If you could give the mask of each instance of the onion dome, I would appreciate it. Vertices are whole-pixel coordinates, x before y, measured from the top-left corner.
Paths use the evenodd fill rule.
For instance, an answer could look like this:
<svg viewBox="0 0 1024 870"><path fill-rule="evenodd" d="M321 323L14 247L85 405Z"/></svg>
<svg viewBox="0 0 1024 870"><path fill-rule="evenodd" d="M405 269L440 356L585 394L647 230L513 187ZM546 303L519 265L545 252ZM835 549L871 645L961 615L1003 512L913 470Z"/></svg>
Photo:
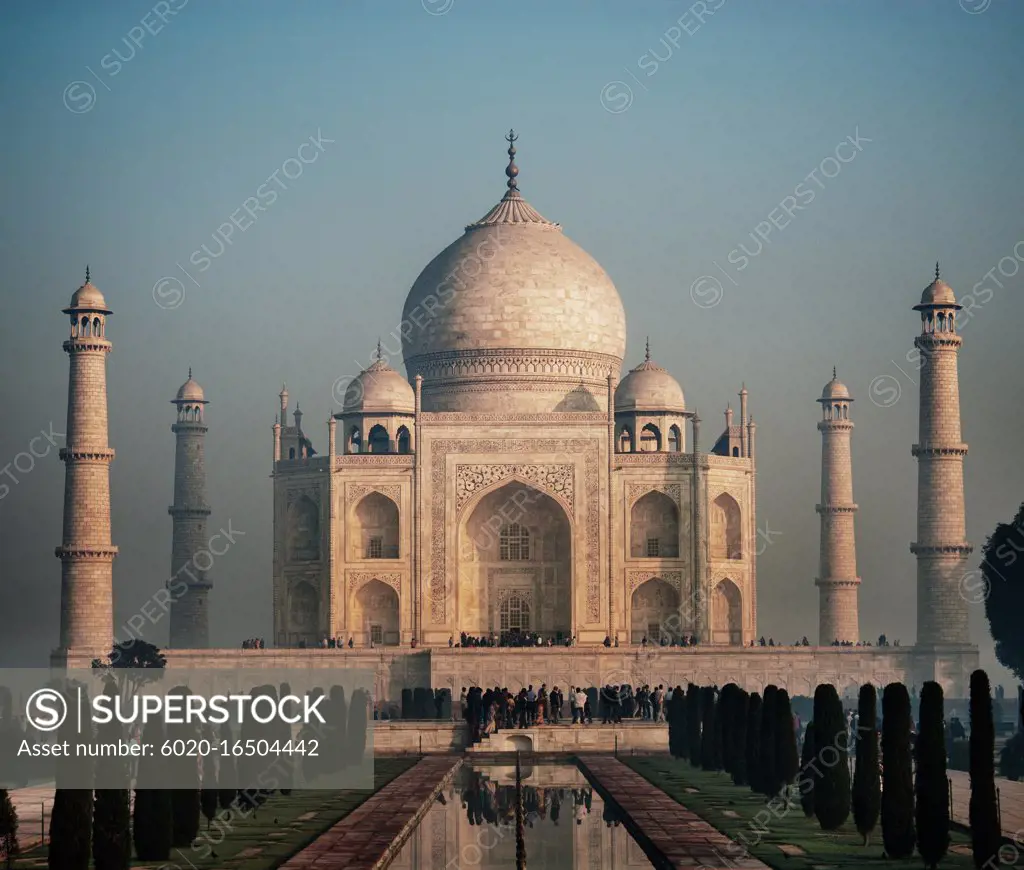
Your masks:
<svg viewBox="0 0 1024 870"><path fill-rule="evenodd" d="M939 272L939 264L936 262L935 279L923 291L920 304L914 310L920 310L925 307L960 308L956 300L954 291L949 285L940 279Z"/></svg>
<svg viewBox="0 0 1024 870"><path fill-rule="evenodd" d="M832 378L825 386L822 392L821 401L841 400L848 401L853 401L850 393L847 387L837 379L835 367Z"/></svg>
<svg viewBox="0 0 1024 870"><path fill-rule="evenodd" d="M380 344L378 341L377 360L361 372L347 387L343 403L343 413L364 412L377 412L407 414L415 414L415 393L409 382L383 359Z"/></svg>
<svg viewBox="0 0 1024 870"><path fill-rule="evenodd" d="M68 313L80 311L96 312L106 314L112 313L107 307L104 297L97 287L91 283L88 265L86 271L86 281L73 293L69 306L61 313Z"/></svg>
<svg viewBox="0 0 1024 870"><path fill-rule="evenodd" d="M204 392L200 385L192 378L192 371L190 367L188 379L178 390L175 398L171 403L209 403L205 399Z"/></svg>

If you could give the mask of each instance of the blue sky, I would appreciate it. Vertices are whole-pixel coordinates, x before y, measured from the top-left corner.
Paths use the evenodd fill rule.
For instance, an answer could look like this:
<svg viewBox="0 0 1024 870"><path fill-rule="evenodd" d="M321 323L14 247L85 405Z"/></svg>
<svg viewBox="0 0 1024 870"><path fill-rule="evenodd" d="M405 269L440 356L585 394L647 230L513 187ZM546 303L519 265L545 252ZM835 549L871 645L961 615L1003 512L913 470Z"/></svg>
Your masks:
<svg viewBox="0 0 1024 870"><path fill-rule="evenodd" d="M758 562L761 630L787 641L815 630L820 448L816 399L834 364L855 395L854 455L863 634L913 639L915 534L917 378L904 362L919 324L911 308L940 258L944 276L961 295L983 280L1024 238L1020 213L1024 7L1007 1L705 2L714 12L702 21L689 2L273 2L221 3L169 0L162 22L152 3L7 3L0 10L4 174L0 180L5 423L0 436L5 463L52 420L62 432L66 403L63 308L88 264L114 312L109 372L118 608L121 620L137 608L169 566L172 447L170 399L191 366L208 393L211 519L252 533L214 569L214 641L233 645L249 634L270 634L270 429L282 380L301 403L318 447L324 444L334 381L369 361L377 336L397 328L406 292L423 266L504 192L505 132L515 126L523 195L600 261L621 291L627 314L629 367L642 359L644 337L713 429L745 379L759 434L759 524L781 532ZM1011 517L1024 494L1024 474L1010 452L1024 421L1019 381L1022 276L995 273L1002 286L965 326L961 368L969 538L980 548L995 523ZM0 503L4 577L0 604L29 601L39 614L16 632L0 659L44 655L56 641L63 469L53 456L42 460ZM323 148L202 274L188 261L272 175L317 135ZM819 172L813 202L777 229L741 272L731 256L812 173ZM849 163L825 163L851 135L863 143ZM716 305L698 284L708 274L721 283ZM974 607L974 637L987 646L981 608Z"/></svg>

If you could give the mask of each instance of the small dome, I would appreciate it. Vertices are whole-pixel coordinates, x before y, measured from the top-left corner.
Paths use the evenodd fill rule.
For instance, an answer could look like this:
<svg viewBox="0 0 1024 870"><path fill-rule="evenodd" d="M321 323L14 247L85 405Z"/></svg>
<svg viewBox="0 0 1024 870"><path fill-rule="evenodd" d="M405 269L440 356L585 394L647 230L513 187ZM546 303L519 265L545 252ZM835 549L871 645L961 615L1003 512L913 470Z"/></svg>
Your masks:
<svg viewBox="0 0 1024 870"><path fill-rule="evenodd" d="M64 310L64 314L73 311L93 311L107 314L111 313L102 294L98 289L89 279L87 270L86 282L74 292L68 308Z"/></svg>
<svg viewBox="0 0 1024 870"><path fill-rule="evenodd" d="M822 392L821 400L825 401L841 399L842 400L853 401L848 388L841 382L840 382L834 374L832 379L825 386Z"/></svg>
<svg viewBox="0 0 1024 870"><path fill-rule="evenodd" d="M380 358L351 381L346 390L343 405L343 412L386 411L411 414L415 413L415 394L411 385L401 374L390 367L384 360Z"/></svg>
<svg viewBox="0 0 1024 870"><path fill-rule="evenodd" d="M651 360L648 352L645 361L630 371L617 387L615 394L615 411L660 411L685 412L685 401L682 389L674 377Z"/></svg>
<svg viewBox="0 0 1024 870"><path fill-rule="evenodd" d="M954 292L950 286L940 279L936 279L923 291L920 305L945 305L954 306L957 304Z"/></svg>
<svg viewBox="0 0 1024 870"><path fill-rule="evenodd" d="M203 389L193 378L190 369L188 380L179 388L174 402L189 402L206 403Z"/></svg>

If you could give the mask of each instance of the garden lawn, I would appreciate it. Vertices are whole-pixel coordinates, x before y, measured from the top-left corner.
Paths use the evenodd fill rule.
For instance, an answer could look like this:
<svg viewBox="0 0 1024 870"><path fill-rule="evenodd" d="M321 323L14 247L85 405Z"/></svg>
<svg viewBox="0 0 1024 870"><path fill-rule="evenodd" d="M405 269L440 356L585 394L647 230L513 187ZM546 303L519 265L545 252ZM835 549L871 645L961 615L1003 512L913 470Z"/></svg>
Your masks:
<svg viewBox="0 0 1024 870"><path fill-rule="evenodd" d="M667 756L628 757L619 755L619 760L739 844L746 846L751 855L778 870L861 870L872 867L882 870L922 870L924 863L917 854L906 860L884 859L880 822L872 833L867 848L854 825L852 815L839 831L827 832L821 830L816 819L804 817L798 797L788 809L776 802L776 812L765 821L766 800L745 786L736 786L725 772L708 772L693 768L688 761L673 759ZM974 870L969 837L952 829L950 850L940 863L940 867L955 870ZM1024 868L1024 861L1018 860L1017 867Z"/></svg>
<svg viewBox="0 0 1024 870"><path fill-rule="evenodd" d="M374 791L295 791L289 795L275 794L253 814L242 818L236 813L222 825L223 833L218 832L216 818L208 839L206 818L201 819L200 836L192 848L172 849L168 861L148 862L133 861L132 868L152 868L178 867L184 870L218 870L232 868L247 870L272 870L318 837L393 779L419 761L419 757L377 758L374 763ZM36 847L16 863L15 868L45 868L47 864L46 847Z"/></svg>

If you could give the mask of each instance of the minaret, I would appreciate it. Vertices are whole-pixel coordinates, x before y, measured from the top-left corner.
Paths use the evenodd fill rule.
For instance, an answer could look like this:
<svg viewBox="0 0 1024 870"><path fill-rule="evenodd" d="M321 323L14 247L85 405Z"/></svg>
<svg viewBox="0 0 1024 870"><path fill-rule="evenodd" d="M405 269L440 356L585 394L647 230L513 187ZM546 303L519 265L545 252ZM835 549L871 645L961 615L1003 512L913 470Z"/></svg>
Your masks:
<svg viewBox="0 0 1024 870"><path fill-rule="evenodd" d="M852 466L850 443L853 424L849 419L849 408L853 400L846 386L839 381L833 368L833 378L825 386L819 401L822 407L822 419L817 425L822 434L821 503L815 507L821 518L819 575L815 582L819 589L819 645L828 646L836 640L854 642L859 641L858 608L858 587L861 581L857 575L854 521L857 506L853 501Z"/></svg>
<svg viewBox="0 0 1024 870"><path fill-rule="evenodd" d="M110 653L113 643L112 563L119 549L111 545L109 467L115 453L108 445L108 429L105 361L112 347L105 334L105 319L111 314L100 291L90 281L88 266L85 283L73 294L69 307L62 310L70 319L70 337L62 345L70 360L66 444L59 454L66 468L62 545L54 551L62 563L60 648L103 657Z"/></svg>
<svg viewBox="0 0 1024 870"><path fill-rule="evenodd" d="M170 427L176 438L174 489L174 504L167 509L172 518L172 543L171 576L168 587L172 592L169 646L175 649L204 649L209 647L208 593L212 585L206 573L212 566L213 560L206 531L206 521L211 512L206 500L206 477L204 451L205 436L208 430L205 421L204 406L208 403L200 386L193 378L190 368L188 380L181 386L172 402L177 408L177 421Z"/></svg>
<svg viewBox="0 0 1024 870"><path fill-rule="evenodd" d="M935 280L924 290L920 303L913 308L921 313L922 328L914 343L920 353L921 369L919 420L919 443L913 446L912 453L918 460L918 509L917 538L910 548L917 558L917 642L919 646L970 645L967 604L961 593L960 584L967 570L967 558L974 548L966 541L963 484L963 461L968 449L961 436L958 377L958 354L962 341L956 331L956 312L961 309L951 288L940 279L936 263Z"/></svg>

